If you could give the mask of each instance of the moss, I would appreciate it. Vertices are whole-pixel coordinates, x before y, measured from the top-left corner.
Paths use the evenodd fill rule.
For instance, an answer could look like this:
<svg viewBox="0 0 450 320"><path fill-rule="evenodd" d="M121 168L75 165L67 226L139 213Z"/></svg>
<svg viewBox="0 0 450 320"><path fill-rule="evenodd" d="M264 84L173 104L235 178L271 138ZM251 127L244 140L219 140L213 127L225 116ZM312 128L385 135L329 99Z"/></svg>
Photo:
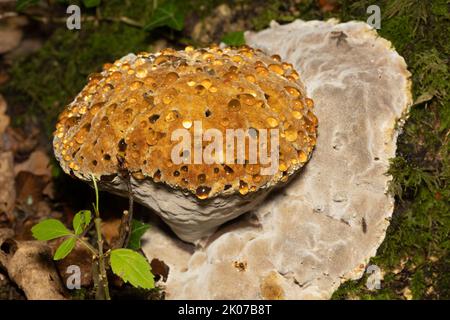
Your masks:
<svg viewBox="0 0 450 320"><path fill-rule="evenodd" d="M404 51L409 45L410 47L413 37L413 26L411 20L409 16L401 16L397 17L394 17L386 21L382 19L382 29L380 30L380 34L385 37L391 35L390 40L397 45L394 45L398 51Z"/></svg>
<svg viewBox="0 0 450 320"><path fill-rule="evenodd" d="M75 95L85 84L87 76L92 72L99 71L103 63L113 61L129 52L141 51L148 48L147 34L142 30L119 23L103 23L97 26L92 23L83 23L81 31L70 31L64 28L59 28L54 32L41 50L30 58L25 58L14 63L11 70L11 80L3 92L9 97L12 104L25 106L23 114L19 113L14 116L17 125L21 123L22 115L39 117L47 133L51 133L56 117L65 105L71 101Z"/></svg>
<svg viewBox="0 0 450 320"><path fill-rule="evenodd" d="M391 41L396 49L406 60L412 73L413 87L413 95L418 102L412 109L402 135L399 138L397 156L392 160L388 174L393 175L389 190L396 198L396 208L385 240L370 263L377 265L385 272L381 290L370 291L365 287L366 277L358 281L349 281L343 284L332 297L336 299L351 298L370 299L405 298L403 291L407 288L411 291L413 299L435 298L446 299L450 298L448 286L450 282L449 264L450 234L450 153L449 137L450 127L450 77L448 68L450 45L449 39L450 17L447 1L443 0L434 1L430 4L417 0L402 0L394 2L379 0L382 16L380 35ZM339 1L340 10L331 15L345 21L354 19L367 20L365 9L372 1Z"/></svg>
<svg viewBox="0 0 450 320"><path fill-rule="evenodd" d="M275 20L279 22L288 22L293 21L296 17L289 10L291 6L291 1L275 0L277 1L247 1L249 10L253 10L257 9L258 14L253 16L251 20L252 25L254 30L260 30L268 26L271 21ZM257 3L255 7L255 2Z"/></svg>
<svg viewBox="0 0 450 320"><path fill-rule="evenodd" d="M446 97L448 92L450 92L450 84L448 81L449 68L448 66L449 60L444 58L443 54L438 51L437 48L434 47L427 50L414 54L413 58L414 62L413 68L417 71L414 76L415 79L416 91L427 92L436 95L440 98L439 102L443 103L449 97Z"/></svg>
<svg viewBox="0 0 450 320"><path fill-rule="evenodd" d="M385 300L398 299L399 295L396 291L390 288L382 287L381 289L372 291L366 287L367 276L364 276L363 278L356 281L348 281L341 285L339 289L334 293L333 298L337 300L350 299L354 300L358 299L365 300ZM388 275L384 278L392 278L392 275Z"/></svg>
<svg viewBox="0 0 450 320"><path fill-rule="evenodd" d="M126 17L140 22L144 24L148 21L152 14L157 3L157 1L134 1L112 0L107 0L109 1L104 1L103 5L100 7L102 16L114 18L115 17L121 17L126 16Z"/></svg>

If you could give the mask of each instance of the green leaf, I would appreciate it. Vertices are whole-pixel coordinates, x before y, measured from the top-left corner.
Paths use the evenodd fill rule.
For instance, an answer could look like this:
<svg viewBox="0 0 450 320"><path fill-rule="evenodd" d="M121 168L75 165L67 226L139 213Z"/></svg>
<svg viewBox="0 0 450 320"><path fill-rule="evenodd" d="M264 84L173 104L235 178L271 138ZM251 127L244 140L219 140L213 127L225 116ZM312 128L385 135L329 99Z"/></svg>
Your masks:
<svg viewBox="0 0 450 320"><path fill-rule="evenodd" d="M86 8L91 8L99 6L101 2L101 0L83 0L83 3Z"/></svg>
<svg viewBox="0 0 450 320"><path fill-rule="evenodd" d="M183 29L184 25L185 15L186 11L182 3L183 1L170 0L165 2L156 8L149 22L144 29L148 31L154 29L158 27L166 26L175 30L180 31Z"/></svg>
<svg viewBox="0 0 450 320"><path fill-rule="evenodd" d="M64 258L72 251L75 246L76 242L77 239L75 237L71 237L62 242L61 244L56 251L53 258L55 260L60 260Z"/></svg>
<svg viewBox="0 0 450 320"><path fill-rule="evenodd" d="M73 225L74 231L76 235L79 235L84 231L91 221L92 216L90 210L82 210L77 213L74 217L73 221Z"/></svg>
<svg viewBox="0 0 450 320"><path fill-rule="evenodd" d="M429 101L435 97L435 92L431 91L432 92L428 91L422 94L414 101L413 106L421 104Z"/></svg>
<svg viewBox="0 0 450 320"><path fill-rule="evenodd" d="M18 11L22 11L24 10L31 5L37 4L40 1L38 0L18 0L16 4L16 10Z"/></svg>
<svg viewBox="0 0 450 320"><path fill-rule="evenodd" d="M132 221L131 232L129 241L128 246L129 249L137 250L141 248L141 239L144 234L150 227L150 225L144 223L133 219Z"/></svg>
<svg viewBox="0 0 450 320"><path fill-rule="evenodd" d="M221 41L226 44L232 46L240 46L245 44L245 41L244 34L242 31L238 31L236 32L230 32L224 35Z"/></svg>
<svg viewBox="0 0 450 320"><path fill-rule="evenodd" d="M55 219L48 219L41 222L36 225L31 229L33 237L39 240L50 240L65 236L72 235L71 231L65 227L63 223Z"/></svg>
<svg viewBox="0 0 450 320"><path fill-rule="evenodd" d="M112 271L126 282L128 282L135 287L140 287L146 289L154 288L154 282L153 275L151 272L151 268L145 257L138 253L130 249L116 249L111 251L110 262Z"/></svg>

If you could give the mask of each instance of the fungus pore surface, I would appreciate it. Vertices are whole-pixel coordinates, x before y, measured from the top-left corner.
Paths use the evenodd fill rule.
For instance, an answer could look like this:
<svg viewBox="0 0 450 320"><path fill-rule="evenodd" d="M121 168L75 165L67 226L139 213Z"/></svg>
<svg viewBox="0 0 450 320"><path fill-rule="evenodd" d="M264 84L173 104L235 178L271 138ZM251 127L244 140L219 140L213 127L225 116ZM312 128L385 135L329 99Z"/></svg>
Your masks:
<svg viewBox="0 0 450 320"><path fill-rule="evenodd" d="M190 194L201 200L221 195L237 194L243 196L261 189L266 189L289 177L308 161L316 141L317 119L313 112L313 101L306 97L304 87L292 64L281 61L279 55L267 56L261 51L245 46L238 48L222 48L213 46L205 49L187 48L181 51L167 49L154 54L148 53L130 54L111 64L106 64L101 73L90 75L88 83L75 99L60 115L54 135L54 148L56 156L64 170L83 180L90 180L91 174L98 178L117 175L122 169L128 170L137 184L142 180L150 180ZM176 149L180 141L171 135L178 129L188 130L193 138L200 125L200 133L210 129L219 130L225 138L227 129L244 130L247 147L252 136L257 134L263 129L279 129L279 162L275 173L266 175L261 174L261 169L271 164L249 163L249 147L245 148L241 163L238 163L238 145L233 154L233 161L225 158L226 142L223 138L223 154L213 153L213 164L206 164L203 158L199 164L194 161L194 137L190 149ZM177 164L173 160L172 152L176 152L185 161ZM202 140L202 151L212 142ZM270 152L270 140L266 148Z"/></svg>

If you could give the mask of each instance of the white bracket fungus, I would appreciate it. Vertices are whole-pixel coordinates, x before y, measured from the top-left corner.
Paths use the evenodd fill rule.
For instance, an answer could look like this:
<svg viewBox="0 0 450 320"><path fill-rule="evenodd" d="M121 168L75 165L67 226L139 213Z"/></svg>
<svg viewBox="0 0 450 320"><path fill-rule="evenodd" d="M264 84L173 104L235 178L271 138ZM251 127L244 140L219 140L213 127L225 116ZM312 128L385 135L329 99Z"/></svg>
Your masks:
<svg viewBox="0 0 450 320"><path fill-rule="evenodd" d="M404 60L391 46L390 42L380 37L366 23L358 22L339 23L332 21L298 21L282 26L275 23L268 29L257 33L247 32L246 43L270 53L277 53L298 70L307 88L308 95L315 101L315 113L321 122L316 149L311 160L303 172L275 196L268 198L251 213L218 230L205 246L194 249L158 228L152 228L146 235L145 253L148 257L162 260L171 268L166 284L166 298L171 299L327 299L345 279L361 277L369 258L373 256L384 238L394 206L394 199L385 192L390 178L385 175L389 165L388 160L395 156L398 131L411 104L410 75Z"/></svg>

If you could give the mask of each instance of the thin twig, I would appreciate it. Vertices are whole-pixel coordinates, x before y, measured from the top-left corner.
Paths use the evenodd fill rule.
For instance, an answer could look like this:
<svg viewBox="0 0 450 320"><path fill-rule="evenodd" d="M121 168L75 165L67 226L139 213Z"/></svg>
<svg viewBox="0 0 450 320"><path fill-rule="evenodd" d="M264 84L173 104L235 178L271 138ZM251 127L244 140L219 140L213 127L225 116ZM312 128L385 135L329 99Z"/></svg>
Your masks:
<svg viewBox="0 0 450 320"><path fill-rule="evenodd" d="M142 28L145 26L144 24L125 16L117 17L100 17L98 18L94 16L89 16L85 17L81 17L80 20L82 22L99 22L103 21L110 22L117 22L126 24L133 27ZM34 20L45 24L52 23L58 23L65 24L67 20L67 17L48 18L50 17L32 15L24 14L29 18Z"/></svg>
<svg viewBox="0 0 450 320"><path fill-rule="evenodd" d="M16 12L4 12L6 13L1 13L0 16L0 20L12 17L14 17L18 16L18 13Z"/></svg>
<svg viewBox="0 0 450 320"><path fill-rule="evenodd" d="M132 190L131 179L130 174L127 172L123 174L123 175L126 180L127 184L129 202L129 206L128 210L123 213L121 221L119 234L119 238L115 246L117 248L127 248L131 234L132 222L133 217L134 199L132 194Z"/></svg>
<svg viewBox="0 0 450 320"><path fill-rule="evenodd" d="M99 272L98 279L98 284L99 290L97 290L98 296L99 298L103 298L107 300L110 300L109 288L106 270L103 248L103 242L101 230L101 220L99 210L99 194L96 179L92 174L92 179L95 191L96 201L94 207L95 213L95 217L94 222L97 235L98 257L98 268Z"/></svg>
<svg viewBox="0 0 450 320"><path fill-rule="evenodd" d="M128 247L128 245L130 238L132 230L133 211L134 205L134 200L133 195L130 175L128 173L128 179L127 183L128 187L129 207L128 214L127 228L127 232L123 247Z"/></svg>

